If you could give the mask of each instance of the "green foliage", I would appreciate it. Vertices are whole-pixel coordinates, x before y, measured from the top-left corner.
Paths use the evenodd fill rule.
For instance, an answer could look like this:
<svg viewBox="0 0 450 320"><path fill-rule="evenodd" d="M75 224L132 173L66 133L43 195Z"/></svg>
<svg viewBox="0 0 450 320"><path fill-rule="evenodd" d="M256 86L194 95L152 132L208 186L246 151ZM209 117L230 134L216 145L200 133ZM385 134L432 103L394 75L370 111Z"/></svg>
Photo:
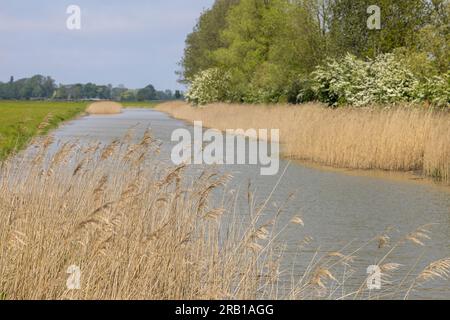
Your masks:
<svg viewBox="0 0 450 320"><path fill-rule="evenodd" d="M415 49L418 52L423 52L429 57L431 57L431 62L434 68L440 73L445 73L449 70L450 62L450 0L435 0L431 2L435 5L431 11L429 23L418 32L417 35L418 40Z"/></svg>
<svg viewBox="0 0 450 320"><path fill-rule="evenodd" d="M120 102L136 101L137 99L136 95L136 91L134 90L128 90L128 89L121 93L118 100L122 101Z"/></svg>
<svg viewBox="0 0 450 320"><path fill-rule="evenodd" d="M15 81L12 76L11 79L8 83L0 83L0 99L28 99L47 98L51 98L53 94L56 87L54 80L50 77L45 77L41 75L35 75L34 77L22 79Z"/></svg>
<svg viewBox="0 0 450 320"><path fill-rule="evenodd" d="M419 83L415 89L415 97L417 101L426 101L431 104L435 106L442 107L450 107L450 72L447 72L447 74L441 75L437 75L426 79Z"/></svg>
<svg viewBox="0 0 450 320"><path fill-rule="evenodd" d="M228 100L230 93L230 75L226 72L217 68L213 68L201 72L195 76L190 88L186 94L186 99L190 102L196 105L200 104L201 105L215 102Z"/></svg>
<svg viewBox="0 0 450 320"><path fill-rule="evenodd" d="M124 101L164 100L170 100L175 97L171 90L160 91L155 89L151 84L142 89L136 90L130 90L121 85L114 87L111 85L97 85L93 83L65 85L61 84L57 86L52 78L36 75L30 78L26 78L15 81L12 76L8 83L4 83L0 82L0 99L9 100L13 99L18 100L81 100L96 99ZM178 92L178 99L182 93Z"/></svg>
<svg viewBox="0 0 450 320"><path fill-rule="evenodd" d="M368 0L234 0L225 5L224 0L216 0L214 7L202 14L194 31L188 38L183 64L182 79L192 85L200 73L209 69L219 68L229 76L227 80L228 91L224 98L228 101L253 103L304 102L319 98L333 105L345 104L362 105L373 103L389 103L417 100L425 96L434 101L441 101L443 89L432 90L433 83L426 83L427 78L440 77L448 71L450 63L449 36L450 0L411 0L407 1L381 0L376 3L381 9L382 30L369 30L367 23L369 16L367 9L373 2ZM434 90L440 98L432 98ZM317 66L322 66L315 73Z"/></svg>
<svg viewBox="0 0 450 320"><path fill-rule="evenodd" d="M225 45L213 52L214 64L230 71L232 91L235 92L234 101L241 101L249 103L266 102L296 102L299 91L299 79L303 79L324 57L321 32L316 20L306 8L295 3L282 0L265 1L261 0L241 0L238 4L230 9L227 19L227 26L222 33Z"/></svg>
<svg viewBox="0 0 450 320"><path fill-rule="evenodd" d="M136 97L138 101L155 100L156 98L156 92L155 88L151 85L149 85L144 88L137 91Z"/></svg>
<svg viewBox="0 0 450 320"><path fill-rule="evenodd" d="M349 52L361 58L368 57L373 58L379 54L392 52L393 49L404 46L412 46L417 43L417 31L424 27L428 23L430 14L430 7L427 1L421 0L409 0L405 1L391 0L379 0L375 2L371 0L339 0L330 2L331 12L331 18L330 39L333 50L335 51L334 56L342 56ZM370 30L367 27L367 20L369 16L367 13L367 7L375 4L381 8L381 14L382 30Z"/></svg>
<svg viewBox="0 0 450 320"><path fill-rule="evenodd" d="M239 0L217 0L214 4L212 8L203 12L196 25L193 32L187 36L184 57L181 63L183 70L180 74L182 82L193 80L196 74L207 69L216 66L212 56L212 52L224 46L224 42L220 34L225 28L227 24L226 17L228 12L232 6L239 2Z"/></svg>

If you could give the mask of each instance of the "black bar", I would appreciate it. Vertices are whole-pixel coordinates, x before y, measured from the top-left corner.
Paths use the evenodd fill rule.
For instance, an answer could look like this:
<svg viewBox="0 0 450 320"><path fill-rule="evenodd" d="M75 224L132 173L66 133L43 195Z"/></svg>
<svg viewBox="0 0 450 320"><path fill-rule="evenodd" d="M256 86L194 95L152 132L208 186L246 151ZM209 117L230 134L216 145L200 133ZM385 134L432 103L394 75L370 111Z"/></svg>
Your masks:
<svg viewBox="0 0 450 320"><path fill-rule="evenodd" d="M82 319L90 315L94 312L102 316L102 319L112 316L115 318L132 319L134 315L139 315L140 319L242 319L311 319L327 316L343 316L348 317L354 315L361 319L372 316L382 316L389 308L394 307L399 309L401 315L412 314L431 308L435 311L439 308L447 311L450 304L446 301L1 301L0 306L0 312L11 311L15 319L22 314L35 316L41 313L46 316L50 314L62 319L68 316Z"/></svg>

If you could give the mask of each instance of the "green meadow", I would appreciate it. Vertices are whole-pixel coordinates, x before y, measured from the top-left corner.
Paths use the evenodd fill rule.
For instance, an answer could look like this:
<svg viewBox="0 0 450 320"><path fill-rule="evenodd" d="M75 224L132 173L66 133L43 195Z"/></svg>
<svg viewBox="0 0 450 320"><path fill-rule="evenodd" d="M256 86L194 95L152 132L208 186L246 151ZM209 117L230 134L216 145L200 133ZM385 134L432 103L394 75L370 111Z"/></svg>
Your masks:
<svg viewBox="0 0 450 320"><path fill-rule="evenodd" d="M56 127L63 121L68 120L83 112L89 103L87 102L66 102L44 101L0 101L0 160L4 158L14 151L22 149L30 140L34 136L38 134L45 134L49 130Z"/></svg>

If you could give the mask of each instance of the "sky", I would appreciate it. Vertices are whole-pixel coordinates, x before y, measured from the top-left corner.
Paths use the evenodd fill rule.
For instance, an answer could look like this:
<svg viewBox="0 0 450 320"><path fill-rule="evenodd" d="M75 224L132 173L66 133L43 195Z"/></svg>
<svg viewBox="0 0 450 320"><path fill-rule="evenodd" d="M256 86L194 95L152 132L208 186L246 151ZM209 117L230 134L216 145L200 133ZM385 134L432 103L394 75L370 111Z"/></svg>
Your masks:
<svg viewBox="0 0 450 320"><path fill-rule="evenodd" d="M5 82L12 76L17 79L39 74L52 77L59 83L68 84L93 82L97 84L111 84L115 86L122 84L129 88L141 88L151 83L158 89L185 89L178 81L175 71L180 69L178 63L182 57L186 35L191 32L202 11L212 6L214 0L111 0L107 1L93 0L42 0L38 1L20 0L0 0L0 81ZM69 30L65 24L70 15L65 12L70 5L78 5L81 10L81 30Z"/></svg>

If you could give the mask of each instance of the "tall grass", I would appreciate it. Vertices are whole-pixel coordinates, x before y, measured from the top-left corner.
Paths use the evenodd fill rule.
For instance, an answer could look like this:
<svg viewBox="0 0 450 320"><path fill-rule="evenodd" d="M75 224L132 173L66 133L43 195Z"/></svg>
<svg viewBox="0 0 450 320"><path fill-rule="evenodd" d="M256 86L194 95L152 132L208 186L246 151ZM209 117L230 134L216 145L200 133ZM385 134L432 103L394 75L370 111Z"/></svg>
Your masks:
<svg viewBox="0 0 450 320"><path fill-rule="evenodd" d="M157 108L178 118L190 121L202 120L205 126L217 128L221 130L239 128L279 128L284 155L291 158L311 161L330 166L359 169L374 169L404 171L419 171L425 175L450 183L450 113L445 111L433 111L410 107L399 107L388 109L358 109L344 108L335 110L312 104L297 106L266 106L215 104L204 107L191 107L190 105L178 102L162 104Z"/></svg>
<svg viewBox="0 0 450 320"><path fill-rule="evenodd" d="M95 102L91 104L90 104L86 110L87 113L92 114L116 114L121 113L122 109L122 105L120 103L109 101L102 101L100 102Z"/></svg>
<svg viewBox="0 0 450 320"><path fill-rule="evenodd" d="M63 144L49 159L46 155L52 139L46 138L31 159L11 160L3 164L0 176L0 204L0 293L8 299L137 299L248 298L256 297L259 281L256 275L263 273L251 248L253 238L238 243L232 230L229 236L221 238L218 220L224 209L208 207L209 193L223 184L227 178L205 173L194 184L182 185L181 180L183 167L156 169L146 158L155 156L156 148L150 135L146 134L139 143L126 145L118 140L106 146L93 145L81 147L74 143ZM78 265L82 271L82 289L78 291L66 290L67 269L71 265Z"/></svg>
<svg viewBox="0 0 450 320"><path fill-rule="evenodd" d="M132 133L109 144L79 145L77 141L62 143L54 151L51 136L39 141L25 153L4 162L0 169L0 299L287 299L336 298L338 290L352 274L349 270L359 250L332 252L317 257L299 277L281 265L283 256L278 248L277 237L289 228L303 228L302 217L294 217L288 225L279 227L275 210L267 205L272 199L265 199L263 204L254 203L252 195L248 192L250 208L246 213L236 212L233 197L229 198L223 188L230 176L219 176L213 172L205 172L191 179L184 175L185 167L162 167L152 160L158 151L158 144L148 132L137 142L132 142ZM378 263L386 277L400 267L391 260L393 250L407 241L421 245L429 236L429 229L425 225L394 244L387 233L368 241L364 246L371 245L388 252ZM397 288L379 292L378 296L388 297L397 290L407 295L425 281L446 279L450 266L448 258L431 263L420 275L401 282ZM79 266L81 273L81 290L70 290L65 286L72 265ZM377 298L368 292L363 281L360 289L339 298ZM223 201L211 201L212 192L223 193ZM303 242L306 247L309 241L306 237Z"/></svg>
<svg viewBox="0 0 450 320"><path fill-rule="evenodd" d="M121 101L120 104L125 108L149 108L149 109L153 108L157 105L163 102L161 101Z"/></svg>

